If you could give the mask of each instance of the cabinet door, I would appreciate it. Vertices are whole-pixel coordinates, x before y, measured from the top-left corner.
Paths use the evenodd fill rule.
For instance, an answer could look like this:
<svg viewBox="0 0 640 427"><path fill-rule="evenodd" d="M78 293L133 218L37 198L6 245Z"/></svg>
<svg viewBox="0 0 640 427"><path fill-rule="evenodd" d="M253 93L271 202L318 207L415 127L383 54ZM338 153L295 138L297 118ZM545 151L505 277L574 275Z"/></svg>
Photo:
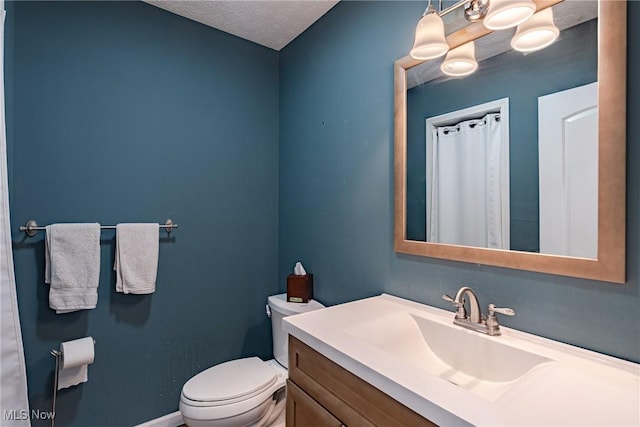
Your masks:
<svg viewBox="0 0 640 427"><path fill-rule="evenodd" d="M291 383L296 385L322 408L341 420L346 425L353 427L437 427L435 423L428 420L324 356L294 337L289 335L289 376Z"/></svg>
<svg viewBox="0 0 640 427"><path fill-rule="evenodd" d="M342 423L324 408L288 379L287 385L286 420L287 427L341 427Z"/></svg>

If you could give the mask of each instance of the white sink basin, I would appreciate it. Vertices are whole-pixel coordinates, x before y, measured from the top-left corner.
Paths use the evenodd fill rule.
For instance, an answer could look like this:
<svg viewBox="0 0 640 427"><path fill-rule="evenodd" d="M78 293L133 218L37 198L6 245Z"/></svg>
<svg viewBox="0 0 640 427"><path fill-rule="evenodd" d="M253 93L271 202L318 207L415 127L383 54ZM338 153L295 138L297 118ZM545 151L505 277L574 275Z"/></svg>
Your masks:
<svg viewBox="0 0 640 427"><path fill-rule="evenodd" d="M521 378L534 369L550 365L553 360L521 349L502 344L499 337L491 337L453 325L451 321L445 323L418 315L401 312L366 321L344 329L345 332L366 345L370 345L395 357L399 363L410 364L417 370L440 377L457 386L461 387L487 399L494 400Z"/></svg>
<svg viewBox="0 0 640 427"><path fill-rule="evenodd" d="M488 336L453 324L454 313L384 294L379 296L285 318L282 325L285 330L317 351L426 418L440 425L535 426L640 426L640 365L504 327L500 336Z"/></svg>

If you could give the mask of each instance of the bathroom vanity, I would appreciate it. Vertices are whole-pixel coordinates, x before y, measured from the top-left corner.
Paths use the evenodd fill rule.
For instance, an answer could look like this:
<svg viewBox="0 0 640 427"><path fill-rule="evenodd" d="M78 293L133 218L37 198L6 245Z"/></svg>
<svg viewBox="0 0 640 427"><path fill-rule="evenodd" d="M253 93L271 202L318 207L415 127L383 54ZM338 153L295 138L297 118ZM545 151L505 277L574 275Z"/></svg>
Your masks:
<svg viewBox="0 0 640 427"><path fill-rule="evenodd" d="M518 331L502 327L500 336L490 336L452 324L455 312L440 309L384 294L379 296L339 305L318 311L284 318L284 329L290 334L287 426L377 426L485 425L489 426L562 425L593 425L624 426L640 424L640 365Z"/></svg>
<svg viewBox="0 0 640 427"><path fill-rule="evenodd" d="M324 356L294 337L289 338L289 379L287 385L287 425L299 427L308 426L377 425L384 426L436 426L434 424Z"/></svg>

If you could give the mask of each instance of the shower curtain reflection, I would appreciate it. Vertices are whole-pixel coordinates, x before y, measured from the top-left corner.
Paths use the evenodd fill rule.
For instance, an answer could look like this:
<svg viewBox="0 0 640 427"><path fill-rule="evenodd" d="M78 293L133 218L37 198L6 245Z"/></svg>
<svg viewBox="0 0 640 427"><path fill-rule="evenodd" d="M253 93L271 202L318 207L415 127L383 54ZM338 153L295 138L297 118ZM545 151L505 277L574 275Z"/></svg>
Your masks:
<svg viewBox="0 0 640 427"><path fill-rule="evenodd" d="M502 124L499 113L490 113L479 119L466 120L454 125L434 127L432 133L430 155L427 182L427 241L431 242L500 249L509 249L509 213L508 174L507 141L502 141Z"/></svg>

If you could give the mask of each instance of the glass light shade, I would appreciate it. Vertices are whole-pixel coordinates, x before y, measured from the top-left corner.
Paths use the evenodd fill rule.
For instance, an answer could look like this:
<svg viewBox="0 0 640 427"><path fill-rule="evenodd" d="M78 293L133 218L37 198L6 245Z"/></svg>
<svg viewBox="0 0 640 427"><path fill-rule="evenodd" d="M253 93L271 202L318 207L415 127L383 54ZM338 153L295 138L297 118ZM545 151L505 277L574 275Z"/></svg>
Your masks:
<svg viewBox="0 0 640 427"><path fill-rule="evenodd" d="M447 75L459 77L468 75L474 72L478 68L478 64L475 58L475 46L473 41L472 41L449 51L444 61L441 66L441 71Z"/></svg>
<svg viewBox="0 0 640 427"><path fill-rule="evenodd" d="M514 27L529 19L536 12L536 4L531 0L490 0L489 8L483 22L485 27L492 30L499 30Z"/></svg>
<svg viewBox="0 0 640 427"><path fill-rule="evenodd" d="M519 25L517 30L511 41L511 45L514 50L525 52L531 52L545 48L553 43L558 37L560 32L554 23L552 8L548 8L537 13L527 21Z"/></svg>
<svg viewBox="0 0 640 427"><path fill-rule="evenodd" d="M434 10L424 15L419 21L416 29L414 45L410 52L410 56L418 60L426 60L436 58L445 54L449 48L445 38L444 29L444 25L441 17Z"/></svg>

